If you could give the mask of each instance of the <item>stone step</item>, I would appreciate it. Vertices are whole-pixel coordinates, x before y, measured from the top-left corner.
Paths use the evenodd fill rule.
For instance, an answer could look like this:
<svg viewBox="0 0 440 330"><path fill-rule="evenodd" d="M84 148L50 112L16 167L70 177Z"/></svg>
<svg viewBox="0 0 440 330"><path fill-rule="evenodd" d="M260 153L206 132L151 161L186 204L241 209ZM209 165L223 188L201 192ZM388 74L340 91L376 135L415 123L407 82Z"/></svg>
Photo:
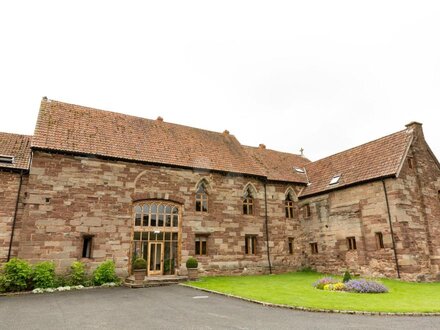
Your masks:
<svg viewBox="0 0 440 330"><path fill-rule="evenodd" d="M139 288L157 286L170 285L180 283L180 282L184 282L188 280L187 276L161 276L147 277L142 281L135 281L134 276L131 276L127 277L124 283L125 286L133 288Z"/></svg>

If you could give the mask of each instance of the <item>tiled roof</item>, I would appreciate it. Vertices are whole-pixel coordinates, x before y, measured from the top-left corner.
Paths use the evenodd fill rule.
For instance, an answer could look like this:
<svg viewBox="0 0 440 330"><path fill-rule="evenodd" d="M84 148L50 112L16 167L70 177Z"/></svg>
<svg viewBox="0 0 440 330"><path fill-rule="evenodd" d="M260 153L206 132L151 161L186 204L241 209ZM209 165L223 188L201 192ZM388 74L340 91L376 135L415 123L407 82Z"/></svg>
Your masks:
<svg viewBox="0 0 440 330"><path fill-rule="evenodd" d="M31 136L22 135L7 133L0 133L0 156L12 156L13 160L12 164L4 162L0 162L0 167L2 168L25 169L29 169L29 165L31 152L30 148L31 142Z"/></svg>
<svg viewBox="0 0 440 330"><path fill-rule="evenodd" d="M251 147L245 146L246 150L263 166L266 171L266 175L269 180L303 183L307 183L307 177L305 173L298 172L293 168L305 168L303 167L311 161L306 158L299 155L275 151L266 148L262 146L258 147Z"/></svg>
<svg viewBox="0 0 440 330"><path fill-rule="evenodd" d="M245 150L233 135L208 131L165 122L161 120L152 120L106 111L51 100L43 99L31 147L53 150L97 155L122 159L205 169L264 176L265 171Z"/></svg>
<svg viewBox="0 0 440 330"><path fill-rule="evenodd" d="M412 139L412 130L408 129L381 138L351 149L342 152L317 161L310 163L305 166L310 183L301 193L301 197L312 195L348 185L386 177L396 175ZM330 185L330 181L334 175L340 175L340 179L338 184Z"/></svg>

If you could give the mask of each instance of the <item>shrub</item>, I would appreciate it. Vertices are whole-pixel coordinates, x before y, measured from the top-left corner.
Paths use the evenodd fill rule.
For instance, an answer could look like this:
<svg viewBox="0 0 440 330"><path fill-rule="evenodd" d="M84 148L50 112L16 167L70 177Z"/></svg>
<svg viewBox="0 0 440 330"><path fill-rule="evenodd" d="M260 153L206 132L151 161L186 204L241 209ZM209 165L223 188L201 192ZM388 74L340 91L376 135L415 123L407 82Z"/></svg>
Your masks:
<svg viewBox="0 0 440 330"><path fill-rule="evenodd" d="M303 267L298 270L298 272L311 273L316 273L317 271L309 266L305 267Z"/></svg>
<svg viewBox="0 0 440 330"><path fill-rule="evenodd" d="M349 272L350 271L345 271L344 275L343 276L343 283L345 283L351 280L352 278Z"/></svg>
<svg viewBox="0 0 440 330"><path fill-rule="evenodd" d="M145 259L141 258L137 258L133 263L133 269L138 270L138 269L142 269L142 270L147 268L147 263Z"/></svg>
<svg viewBox="0 0 440 330"><path fill-rule="evenodd" d="M318 289L323 290L325 285L331 284L335 284L339 281L331 277L326 277L318 280L313 284L314 287Z"/></svg>
<svg viewBox="0 0 440 330"><path fill-rule="evenodd" d="M196 268L198 267L198 263L197 259L193 257L189 257L187 261L186 262L186 267L191 269L192 268Z"/></svg>
<svg viewBox="0 0 440 330"><path fill-rule="evenodd" d="M34 266L33 279L34 287L39 288L52 288L56 285L55 281L56 277L55 272L55 266L53 262L48 261L44 261L39 263Z"/></svg>
<svg viewBox="0 0 440 330"><path fill-rule="evenodd" d="M86 273L85 266L82 262L78 261L74 261L71 265L70 269L71 269L69 281L69 284L76 286L77 285L83 285L86 281Z"/></svg>
<svg viewBox="0 0 440 330"><path fill-rule="evenodd" d="M115 265L113 261L112 260L108 260L99 265L93 274L93 283L96 285L101 285L105 283L114 282L118 282L119 280L115 272Z"/></svg>
<svg viewBox="0 0 440 330"><path fill-rule="evenodd" d="M359 293L384 293L388 292L388 289L382 284L374 281L360 280L351 280L346 283L345 282L346 291L354 292Z"/></svg>
<svg viewBox="0 0 440 330"><path fill-rule="evenodd" d="M28 262L16 258L12 258L12 259L4 264L3 269L3 273L0 277L0 291L20 291L32 288L31 287L32 273L32 268Z"/></svg>

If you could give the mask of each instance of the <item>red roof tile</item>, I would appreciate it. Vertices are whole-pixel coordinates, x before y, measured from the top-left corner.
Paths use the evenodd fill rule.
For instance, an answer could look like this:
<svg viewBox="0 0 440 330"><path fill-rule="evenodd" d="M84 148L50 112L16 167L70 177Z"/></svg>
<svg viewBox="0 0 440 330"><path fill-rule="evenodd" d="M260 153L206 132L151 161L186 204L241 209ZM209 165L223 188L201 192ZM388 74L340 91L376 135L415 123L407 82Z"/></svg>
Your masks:
<svg viewBox="0 0 440 330"><path fill-rule="evenodd" d="M261 146L259 147L251 147L245 146L245 148L263 167L266 171L266 175L269 180L302 183L307 183L307 178L306 174L297 172L294 168L305 168L303 167L311 161L306 158L299 155L275 151Z"/></svg>
<svg viewBox="0 0 440 330"><path fill-rule="evenodd" d="M310 185L304 189L301 195L303 197L323 192L337 188L365 181L396 175L412 139L412 130L408 129L381 138L362 145L305 165L310 183ZM340 179L338 184L330 185L330 181L334 175L341 175Z"/></svg>
<svg viewBox="0 0 440 330"><path fill-rule="evenodd" d="M90 154L123 159L173 165L263 176L266 172L248 154L234 136L229 134L213 132L165 122L161 120L152 120L106 111L50 100L43 99L31 147L53 150Z"/></svg>
<svg viewBox="0 0 440 330"><path fill-rule="evenodd" d="M12 156L13 160L12 164L4 162L0 162L0 167L2 168L25 169L29 169L30 158L31 152L30 148L31 142L31 136L22 135L7 133L0 133L0 156Z"/></svg>

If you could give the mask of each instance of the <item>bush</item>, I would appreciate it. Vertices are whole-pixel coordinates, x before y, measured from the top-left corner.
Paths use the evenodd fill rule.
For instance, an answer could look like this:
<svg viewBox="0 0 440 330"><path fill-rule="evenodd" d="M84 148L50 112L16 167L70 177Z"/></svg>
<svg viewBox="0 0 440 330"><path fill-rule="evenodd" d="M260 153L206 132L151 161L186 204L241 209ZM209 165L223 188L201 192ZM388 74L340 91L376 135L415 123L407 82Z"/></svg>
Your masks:
<svg viewBox="0 0 440 330"><path fill-rule="evenodd" d="M32 288L31 287L32 273L32 268L28 262L16 258L12 258L12 259L4 264L3 269L3 273L0 277L0 291L6 292L13 291L20 291Z"/></svg>
<svg viewBox="0 0 440 330"><path fill-rule="evenodd" d="M298 272L312 273L316 273L317 271L309 266L305 267L303 267L298 270Z"/></svg>
<svg viewBox="0 0 440 330"><path fill-rule="evenodd" d="M71 265L70 269L71 269L69 281L69 284L74 286L79 285L84 285L86 281L86 273L85 266L82 262L78 261L74 261Z"/></svg>
<svg viewBox="0 0 440 330"><path fill-rule="evenodd" d="M142 270L147 268L147 263L145 259L141 258L137 258L133 263L133 269L137 270L142 269Z"/></svg>
<svg viewBox="0 0 440 330"><path fill-rule="evenodd" d="M345 282L346 291L360 293L384 293L388 292L388 289L382 284L374 281L360 280L351 280L346 283Z"/></svg>
<svg viewBox="0 0 440 330"><path fill-rule="evenodd" d="M112 260L108 260L99 265L93 274L93 281L94 285L101 285L105 283L116 282L120 281L119 280L115 272L115 265L113 261Z"/></svg>
<svg viewBox="0 0 440 330"><path fill-rule="evenodd" d="M34 287L39 288L52 288L56 286L55 279L56 279L55 270L55 266L53 262L48 261L44 261L39 263L34 266L33 279Z"/></svg>
<svg viewBox="0 0 440 330"><path fill-rule="evenodd" d="M187 261L186 262L186 267L191 269L192 268L196 268L198 267L198 263L197 259L193 257L189 257Z"/></svg>
<svg viewBox="0 0 440 330"><path fill-rule="evenodd" d="M331 284L335 284L338 283L338 280L337 280L332 277L327 277L320 279L316 281L313 285L314 287L318 289L323 290L325 285Z"/></svg>
<svg viewBox="0 0 440 330"><path fill-rule="evenodd" d="M350 271L345 271L344 275L343 276L343 283L345 283L351 280L352 278L349 272Z"/></svg>

